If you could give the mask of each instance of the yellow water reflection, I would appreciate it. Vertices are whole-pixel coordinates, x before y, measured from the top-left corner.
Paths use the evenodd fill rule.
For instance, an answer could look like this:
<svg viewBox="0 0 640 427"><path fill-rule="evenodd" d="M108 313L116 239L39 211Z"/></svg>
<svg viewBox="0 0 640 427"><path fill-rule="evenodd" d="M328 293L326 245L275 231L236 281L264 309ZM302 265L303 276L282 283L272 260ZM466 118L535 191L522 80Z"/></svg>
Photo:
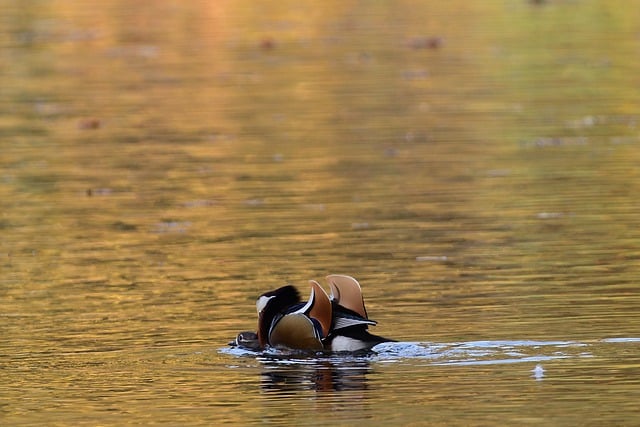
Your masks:
<svg viewBox="0 0 640 427"><path fill-rule="evenodd" d="M264 3L224 1L91 2L38 1L25 4L0 0L0 236L0 363L2 424L254 424L302 424L312 416L315 424L395 423L613 425L635 421L639 387L638 334L640 228L638 213L640 100L636 91L640 26L632 12L638 1L509 1ZM442 343L438 359L415 358L281 361L219 352L238 331L255 328L254 297L287 281L300 285L331 273L353 274L361 281L376 333L406 341ZM451 363L446 350L472 340L547 340L585 344L570 348L534 345L475 356L477 364ZM537 381L530 372L541 362L545 376Z"/></svg>

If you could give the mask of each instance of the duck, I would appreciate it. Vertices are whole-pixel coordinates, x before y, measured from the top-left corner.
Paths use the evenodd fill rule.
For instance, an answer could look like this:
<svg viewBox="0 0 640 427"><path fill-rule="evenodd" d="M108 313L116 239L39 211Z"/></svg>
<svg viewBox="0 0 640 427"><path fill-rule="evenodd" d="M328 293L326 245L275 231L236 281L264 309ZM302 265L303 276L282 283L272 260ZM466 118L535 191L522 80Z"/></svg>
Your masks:
<svg viewBox="0 0 640 427"><path fill-rule="evenodd" d="M353 352L368 351L377 344L393 340L370 333L367 327L377 325L375 321L368 318L360 285L354 277L343 275L330 275L326 277L331 291L330 295L314 280L309 281L311 290L307 301L303 302L297 289L290 284L260 295L255 303L258 316L258 328L256 333L248 331L242 332L236 337L234 345L253 350L261 350L271 347L281 349L338 352Z"/></svg>

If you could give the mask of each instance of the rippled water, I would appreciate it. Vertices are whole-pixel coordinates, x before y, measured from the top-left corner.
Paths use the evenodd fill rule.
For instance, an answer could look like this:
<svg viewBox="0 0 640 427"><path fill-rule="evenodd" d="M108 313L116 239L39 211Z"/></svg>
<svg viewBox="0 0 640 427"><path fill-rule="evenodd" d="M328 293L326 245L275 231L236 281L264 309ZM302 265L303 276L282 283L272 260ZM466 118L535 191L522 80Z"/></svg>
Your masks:
<svg viewBox="0 0 640 427"><path fill-rule="evenodd" d="M640 203L639 96L636 89L640 57L640 23L632 12L639 2L494 0L482 2L280 2L268 5L241 1L123 2L0 1L0 337L0 420L2 425L259 424L630 425L637 425L640 394ZM255 329L255 296L288 282L301 287L330 273L354 275L361 282L375 333L399 340L363 357L242 352L226 345L238 331Z"/></svg>

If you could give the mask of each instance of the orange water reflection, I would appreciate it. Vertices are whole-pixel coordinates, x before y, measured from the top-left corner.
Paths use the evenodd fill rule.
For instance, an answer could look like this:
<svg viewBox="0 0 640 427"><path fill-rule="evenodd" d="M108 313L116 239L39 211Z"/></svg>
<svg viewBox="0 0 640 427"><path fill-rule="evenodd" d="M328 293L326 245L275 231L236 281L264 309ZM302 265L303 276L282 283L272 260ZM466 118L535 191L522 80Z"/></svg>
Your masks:
<svg viewBox="0 0 640 427"><path fill-rule="evenodd" d="M636 2L492 1L279 3L224 1L90 2L43 1L26 5L3 1L0 22L0 201L0 311L3 414L7 424L206 423L302 422L312 414L319 423L461 423L620 424L636 417L638 367L635 341L601 342L602 337L637 337L640 242L637 197L639 156L637 75L638 23L631 11ZM572 339L589 344L592 356L545 361L545 381L531 380L532 365L443 366L417 361L355 361L353 365L274 365L218 352L238 331L255 328L254 296L286 282L303 284L331 273L352 274L361 281L376 333L406 341L453 343L474 340Z"/></svg>

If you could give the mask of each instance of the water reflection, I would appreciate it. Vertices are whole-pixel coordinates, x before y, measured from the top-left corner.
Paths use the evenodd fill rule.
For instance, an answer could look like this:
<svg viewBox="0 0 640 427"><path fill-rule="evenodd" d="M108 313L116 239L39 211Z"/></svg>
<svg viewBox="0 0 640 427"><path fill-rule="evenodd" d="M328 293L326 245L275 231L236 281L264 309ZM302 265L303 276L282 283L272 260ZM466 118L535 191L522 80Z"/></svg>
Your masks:
<svg viewBox="0 0 640 427"><path fill-rule="evenodd" d="M261 387L265 392L286 395L304 391L326 392L333 391L337 392L363 390L367 390L367 375L371 373L371 366L369 361L365 359L339 360L315 360L311 361L291 360L287 361L262 359Z"/></svg>
<svg viewBox="0 0 640 427"><path fill-rule="evenodd" d="M640 298L639 138L638 57L638 1L482 1L323 2L319 4L204 0L141 2L41 2L1 2L0 31L0 197L2 204L0 250L0 387L4 424L242 424L279 419L297 403L298 425L307 422L311 413L334 425L333 413L316 409L332 395L362 397L370 413L345 412L344 425L373 419L381 424L583 425L586 419L600 425L638 424L638 333ZM223 344L238 331L255 327L254 297L275 284L298 283L329 272L352 274L362 279L372 317L380 321L378 332L411 344L364 360L250 361L243 367L230 355L198 356ZM544 342L584 342L587 347L555 346ZM534 381L537 363L544 369L542 381ZM254 409L259 397L269 409ZM515 338L534 345L508 343Z"/></svg>
<svg viewBox="0 0 640 427"><path fill-rule="evenodd" d="M253 351L236 347L225 347L219 351L233 357L252 358L259 362L259 385L266 398L275 399L286 397L297 399L309 393L318 394L340 392L349 392L349 400L356 396L364 397L365 392L381 393L380 384L370 387L372 374L388 366L398 366L400 370L417 366L446 367L450 369L465 367L471 368L469 376L474 377L473 372L485 367L521 365L530 366L528 378L538 381L546 379L546 365L562 360L592 358L598 350L596 346L588 343L565 341L503 340L499 341L475 341L451 343L416 342L394 342L379 344L371 351L364 354L311 354L281 350ZM615 342L634 342L635 338L626 338ZM521 375L522 380L528 377L526 368ZM339 400L338 396L331 394L332 398ZM612 341L602 339L603 343Z"/></svg>

